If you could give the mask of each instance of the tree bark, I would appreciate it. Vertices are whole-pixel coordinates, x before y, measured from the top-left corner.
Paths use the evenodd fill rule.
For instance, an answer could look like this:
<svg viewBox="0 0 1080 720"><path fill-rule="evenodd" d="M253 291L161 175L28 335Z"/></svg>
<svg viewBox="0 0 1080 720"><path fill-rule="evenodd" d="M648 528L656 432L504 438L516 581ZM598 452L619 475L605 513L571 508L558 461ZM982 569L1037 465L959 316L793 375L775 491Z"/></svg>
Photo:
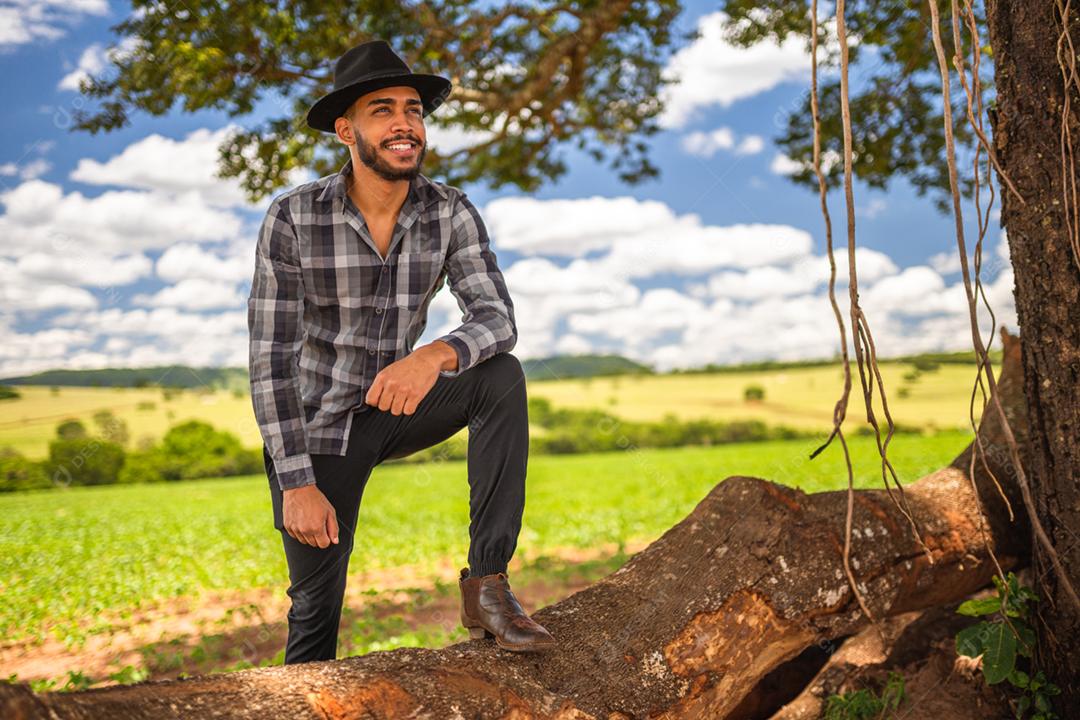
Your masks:
<svg viewBox="0 0 1080 720"><path fill-rule="evenodd" d="M1063 189L1066 181L1077 183L1074 171L1063 174L1061 138L1063 106L1066 92L1056 54L1061 25L1056 19L1056 2L1028 2L1024 0L999 0L988 2L989 37L994 56L997 97L993 143L1002 168L1016 186L1025 203L1003 192L1001 220L1007 232L1015 278L1014 292L1023 345L1023 373L1027 420L1032 433L1031 458L1026 465L1039 520L1048 534L1074 588L1080 589L1080 268L1070 244ZM1080 717L1080 617L1047 558L1036 543L1032 567L1039 596L1038 645L1035 662L1064 692L1054 700L1055 711L1063 717ZM1080 143L1079 98L1075 91L1069 93L1072 143ZM1075 2L1069 22L1070 34L1077 43Z"/></svg>
<svg viewBox="0 0 1080 720"><path fill-rule="evenodd" d="M534 616L559 639L559 649L545 656L500 652L491 641L466 641L440 650L400 649L336 661L260 669L163 682L34 696L23 686L0 686L0 716L7 718L160 718L164 717L297 718L423 717L440 718L723 718L771 670L811 645L857 632L869 623L849 589L841 566L846 509L846 490L811 494L756 478L736 476L721 481L685 519L628 561L620 570ZM916 544L907 521L883 490L856 491L851 554L854 574L871 612L880 618L957 601L988 583L995 570L986 550L988 543L1006 569L1019 566L1031 553L1022 513L1011 523L1000 493L980 462L969 478L970 445L951 465L904 487L904 497L929 549L929 556ZM1019 381L1019 341L1008 342L1000 392L1017 436L1024 442L1022 390ZM980 427L990 469L1001 480L1010 474L1001 427L990 413ZM1014 509L1020 507L1013 484L1003 483Z"/></svg>

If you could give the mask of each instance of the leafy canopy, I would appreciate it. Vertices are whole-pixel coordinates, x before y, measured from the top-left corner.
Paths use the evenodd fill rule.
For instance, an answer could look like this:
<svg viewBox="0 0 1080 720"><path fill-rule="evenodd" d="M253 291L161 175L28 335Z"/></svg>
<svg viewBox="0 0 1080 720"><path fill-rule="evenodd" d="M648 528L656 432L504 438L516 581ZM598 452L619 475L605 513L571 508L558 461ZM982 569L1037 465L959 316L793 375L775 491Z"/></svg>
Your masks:
<svg viewBox="0 0 1080 720"><path fill-rule="evenodd" d="M443 0L439 2L384 2L379 0L300 2L243 2L239 0L193 0L180 4L133 0L134 15L111 28L124 39L110 53L110 65L102 74L84 80L80 89L100 107L73 113L73 128L95 133L124 127L134 110L162 116L179 100L187 112L211 108L242 118L268 99L278 111L263 122L234 134L221 149L220 176L237 178L254 202L284 185L290 169L308 168L323 176L339 169L341 147L335 137L306 127L307 108L332 88L334 62L345 50L371 38L387 39L414 71L448 76L456 86L447 101L425 121L470 132L471 145L454 152L428 152L424 172L456 185L481 179L495 188L509 184L529 191L567 171L557 151L569 142L612 167L625 182L635 183L658 174L641 137L657 132L658 99L666 53L674 43L672 23L681 8L676 0L548 0L531 4Z"/></svg>

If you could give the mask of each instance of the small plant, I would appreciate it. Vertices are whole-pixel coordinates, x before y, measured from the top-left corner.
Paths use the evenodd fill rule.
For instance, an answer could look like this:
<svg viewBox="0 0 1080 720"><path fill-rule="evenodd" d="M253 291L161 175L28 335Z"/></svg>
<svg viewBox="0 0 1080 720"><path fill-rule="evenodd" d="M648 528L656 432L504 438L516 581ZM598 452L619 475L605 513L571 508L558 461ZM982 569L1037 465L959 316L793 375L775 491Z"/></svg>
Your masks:
<svg viewBox="0 0 1080 720"><path fill-rule="evenodd" d="M93 680L80 670L68 670L67 673L68 678L66 684L59 690L62 692L73 692L87 689L93 684Z"/></svg>
<svg viewBox="0 0 1080 720"><path fill-rule="evenodd" d="M120 684L125 685L138 683L148 679L149 673L144 669L135 667L129 664L120 670L109 675L108 678Z"/></svg>
<svg viewBox="0 0 1080 720"><path fill-rule="evenodd" d="M870 720L886 716L886 711L895 711L905 698L904 677L896 671L890 671L885 684L879 697L871 690L866 688L837 695L832 695L827 698L825 711L823 716L824 720Z"/></svg>
<svg viewBox="0 0 1080 720"><path fill-rule="evenodd" d="M29 683L31 690L36 693L42 693L52 691L55 687L56 683L56 679L48 679L42 678L38 679L30 680Z"/></svg>
<svg viewBox="0 0 1080 720"><path fill-rule="evenodd" d="M759 385L749 385L744 390L744 399L748 402L759 402L764 400L765 396L765 389Z"/></svg>
<svg viewBox="0 0 1080 720"><path fill-rule="evenodd" d="M1038 596L1027 586L1020 586L1014 573L1009 572L1004 581L997 575L992 578L997 590L996 596L965 601L957 609L958 613L973 617L994 616L962 630L956 637L957 654L973 658L982 657L982 671L987 683L991 685L1007 680L1022 693L1014 708L1015 717L1022 720L1030 709L1034 711L1029 720L1056 720L1060 717L1052 711L1050 697L1061 692L1057 686L1047 681L1041 670L1031 676L1016 666L1018 656L1032 658L1036 636L1028 622L1031 611L1027 603L1038 600Z"/></svg>

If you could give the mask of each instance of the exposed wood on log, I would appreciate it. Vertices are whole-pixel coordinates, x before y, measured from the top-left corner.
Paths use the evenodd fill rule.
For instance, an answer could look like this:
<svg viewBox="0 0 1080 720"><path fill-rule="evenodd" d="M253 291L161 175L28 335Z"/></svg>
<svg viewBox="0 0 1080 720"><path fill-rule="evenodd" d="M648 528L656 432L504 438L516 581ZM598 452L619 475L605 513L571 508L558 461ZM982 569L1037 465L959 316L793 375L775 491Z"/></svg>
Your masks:
<svg viewBox="0 0 1080 720"><path fill-rule="evenodd" d="M337 661L261 669L139 685L33 696L24 686L0 686L0 716L7 718L160 718L164 717L295 718L604 718L723 718L768 672L812 644L856 633L868 624L845 580L841 564L846 507L845 491L809 494L758 478L734 476L721 481L688 516L611 575L564 600L533 614L560 642L559 650L540 656L502 652L490 641L466 641L440 650L400 649ZM883 490L856 491L852 545L853 570L872 613L882 618L960 600L988 583L993 571L979 528L984 519L989 543L1006 570L1029 556L1028 532L1017 497L1010 497L1018 519L1010 523L999 493L980 462L973 483L968 476L970 446L948 466L904 487L907 503L934 558L932 563L911 536L909 524ZM1018 440L1026 442L1018 340L1008 339L1000 391ZM979 431L988 452L986 460L1007 494L1015 492L1001 430L989 414Z"/></svg>

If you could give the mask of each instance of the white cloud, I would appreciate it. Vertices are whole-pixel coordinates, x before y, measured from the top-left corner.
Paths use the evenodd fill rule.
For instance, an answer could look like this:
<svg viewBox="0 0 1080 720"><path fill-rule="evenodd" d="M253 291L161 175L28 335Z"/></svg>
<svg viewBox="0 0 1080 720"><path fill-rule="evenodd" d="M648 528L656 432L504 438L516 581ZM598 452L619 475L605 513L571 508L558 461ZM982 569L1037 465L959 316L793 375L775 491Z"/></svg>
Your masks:
<svg viewBox="0 0 1080 720"><path fill-rule="evenodd" d="M1000 234L998 243L993 249L989 248L989 241L985 237L981 257L980 276L984 280L989 277L994 277L1002 270L1011 266L1011 257L1004 229ZM938 272L946 275L956 273L960 273L962 269L958 250L954 244L951 249L935 254L928 259L929 265ZM968 269L973 281L975 269L974 258L975 243L972 239L968 239L969 245ZM954 238L950 235L949 240L955 242Z"/></svg>
<svg viewBox="0 0 1080 720"><path fill-rule="evenodd" d="M726 107L737 101L762 93L786 81L802 80L810 75L809 56L801 39L791 36L781 46L767 40L746 48L733 46L724 39L722 29L728 16L721 12L713 12L698 19L699 38L673 55L664 71L664 76L679 81L665 87L661 94L665 109L659 120L662 127L675 128L682 127L689 123L701 109L713 106Z"/></svg>
<svg viewBox="0 0 1080 720"><path fill-rule="evenodd" d="M60 308L93 308L97 306L97 299L86 290L32 277L21 272L15 262L0 259L0 304L5 314L19 312L35 312Z"/></svg>
<svg viewBox="0 0 1080 720"><path fill-rule="evenodd" d="M722 267L745 268L803 256L809 252L812 242L809 233L786 225L745 224L726 226L704 225L697 214L678 215L665 203L628 197L610 198L595 197L578 199L540 200L526 197L501 198L488 204L483 215L498 246L528 255L583 257L593 251L609 251L605 256L591 262L591 271L618 278L644 277L664 272L687 274L701 273Z"/></svg>
<svg viewBox="0 0 1080 720"><path fill-rule="evenodd" d="M769 167L773 173L780 175L793 175L802 171L804 167L812 172L813 168L812 163L803 163L795 160L781 153L776 153ZM842 165L843 159L841 155L835 151L827 149L822 151L820 159L822 172L827 174L835 166Z"/></svg>
<svg viewBox="0 0 1080 720"><path fill-rule="evenodd" d="M764 138L758 135L748 135L743 137L739 144L735 149L736 155L750 155L759 153L764 150L765 144Z"/></svg>
<svg viewBox="0 0 1080 720"><path fill-rule="evenodd" d="M17 271L28 278L35 278L82 286L103 287L127 285L151 273L153 262L144 254L134 254L112 257L98 255L72 256L62 252L50 253L35 251L18 257L16 264Z"/></svg>
<svg viewBox="0 0 1080 720"><path fill-rule="evenodd" d="M184 311L171 307L148 309L131 309L111 308L100 310L78 310L63 314L53 320L53 327L81 329L96 338L125 338L131 341L131 350L110 354L101 354L99 367L122 364L129 367L178 363L190 366L245 366L247 362L247 337L246 310L234 310L209 314ZM69 366L61 356L50 367Z"/></svg>
<svg viewBox="0 0 1080 720"><path fill-rule="evenodd" d="M141 38L134 36L129 36L121 39L117 45L108 48L99 43L94 43L84 49L75 68L61 79L56 88L60 90L79 92L81 81L88 76L101 75L113 63L124 59L145 41ZM71 67L68 63L64 67Z"/></svg>
<svg viewBox="0 0 1080 720"><path fill-rule="evenodd" d="M574 333L566 333L560 337L554 348L554 354L572 355L585 354L592 352L592 345L588 340L581 336Z"/></svg>
<svg viewBox="0 0 1080 720"><path fill-rule="evenodd" d="M100 74L107 66L108 59L104 47L97 42L87 47L81 55L76 68L62 78L58 84L58 90L79 91L82 79L88 76Z"/></svg>
<svg viewBox="0 0 1080 720"><path fill-rule="evenodd" d="M26 333L16 333L5 327L4 342L0 344L0 363L4 376L9 377L25 372L33 372L55 366L50 363L71 353L77 348L90 344L93 340L93 334L83 329L75 328L52 328Z"/></svg>
<svg viewBox="0 0 1080 720"><path fill-rule="evenodd" d="M79 192L65 193L60 185L32 179L0 195L0 202L6 211L0 218L0 235L6 239L2 254L14 254L45 249L85 257L101 254L112 255L140 250L167 247L179 241L217 242L234 238L241 230L241 219L233 213L211 207L194 191L171 195L159 192L109 191L90 199Z"/></svg>
<svg viewBox="0 0 1080 720"><path fill-rule="evenodd" d="M28 162L20 167L15 162L10 162L0 165L0 175L7 176L17 176L22 180L31 180L39 177L50 170L53 165L43 158L37 158Z"/></svg>
<svg viewBox="0 0 1080 720"><path fill-rule="evenodd" d="M214 254L195 244L183 243L169 247L156 262L156 274L166 281L175 282L191 278L236 282L250 280L254 270L253 240L244 254L224 257Z"/></svg>
<svg viewBox="0 0 1080 720"><path fill-rule="evenodd" d="M679 216L661 202L595 197L576 200L499 199L484 209L495 248L510 248L527 256L503 270L517 310L519 333L517 352L522 358L550 356L553 352L618 352L663 370L719 362L830 357L838 350L838 332L826 290L830 272L827 256L814 254L810 234L788 226L704 226L695 215ZM861 299L881 356L929 350L965 349L970 334L963 286L948 283L928 265L900 269L886 253L868 248L856 250ZM1003 273L986 287L1000 324L1016 325L1011 298L1011 273ZM444 323L433 327L431 339L457 325L461 315L447 290L431 306ZM848 322L847 257L842 247L837 252L837 299ZM687 276L687 281L679 286L640 288L632 282L664 273ZM984 333L990 332L987 313L979 311ZM703 283L689 279L701 273L710 273ZM572 258L556 265L558 256Z"/></svg>
<svg viewBox="0 0 1080 720"><path fill-rule="evenodd" d="M761 136L753 135L746 135L736 144L735 133L728 127L721 127L708 132L696 131L683 136L681 143L683 150L689 154L707 158L711 157L721 150L731 151L737 155L749 155L761 152L765 146L765 141Z"/></svg>
<svg viewBox="0 0 1080 720"><path fill-rule="evenodd" d="M246 305L246 297L231 283L194 277L181 280L174 285L166 287L152 295L140 294L133 298L133 304L155 307L170 307L188 310L204 310L242 307Z"/></svg>
<svg viewBox="0 0 1080 720"><path fill-rule="evenodd" d="M7 377L56 368L140 367L177 364L189 366L220 366L243 367L247 362L246 311L232 311L213 314L188 313L172 308L122 310L117 307L104 310L76 310L55 318L51 329L25 334L4 331L5 343L0 346L0 376ZM100 342L102 349L93 349Z"/></svg>
<svg viewBox="0 0 1080 720"><path fill-rule="evenodd" d="M733 131L728 127L721 127L709 132L696 131L683 136L681 143L682 149L689 154L705 157L710 157L720 150L731 150L735 144Z"/></svg>
<svg viewBox="0 0 1080 720"><path fill-rule="evenodd" d="M640 351L653 337L666 331L681 330L686 326L687 318L703 313L706 306L700 301L671 288L656 288L646 291L635 305L611 309L588 314L574 313L568 317L568 325L571 330L580 334L587 333L602 335L618 341L630 351Z"/></svg>
<svg viewBox="0 0 1080 720"><path fill-rule="evenodd" d="M0 9L0 51L10 51L20 45L24 45L39 40L54 40L64 36L66 32L65 26L74 24L83 15L103 16L108 14L108 0L8 0Z"/></svg>
<svg viewBox="0 0 1080 720"><path fill-rule="evenodd" d="M928 261L931 267L936 271L943 274L959 273L962 270L958 252L942 252L931 256ZM968 258L969 268L972 266L972 259Z"/></svg>
<svg viewBox="0 0 1080 720"><path fill-rule="evenodd" d="M466 129L458 125L441 125L430 119L425 119L426 142L431 148L436 150L442 155L449 155L461 150L489 140L493 134L489 132Z"/></svg>
<svg viewBox="0 0 1080 720"><path fill-rule="evenodd" d="M865 205L856 205L856 211L859 216L869 219L873 219L881 215L887 209L888 205L885 200L879 197L871 197Z"/></svg>
<svg viewBox="0 0 1080 720"><path fill-rule="evenodd" d="M152 134L128 146L119 154L104 162L87 158L81 159L69 177L73 180L93 185L115 185L128 188L143 189L173 194L196 194L204 204L214 207L262 208L263 203L248 204L236 178L223 179L216 176L219 161L218 146L239 127L231 124L213 131L205 128L194 130L181 140L176 140L156 134ZM314 179L312 172L301 169L290 174L287 185L296 185Z"/></svg>
<svg viewBox="0 0 1080 720"><path fill-rule="evenodd" d="M786 155L781 153L777 153L770 164L770 168L773 173L783 175L792 175L801 171L803 167L803 163L797 162Z"/></svg>

